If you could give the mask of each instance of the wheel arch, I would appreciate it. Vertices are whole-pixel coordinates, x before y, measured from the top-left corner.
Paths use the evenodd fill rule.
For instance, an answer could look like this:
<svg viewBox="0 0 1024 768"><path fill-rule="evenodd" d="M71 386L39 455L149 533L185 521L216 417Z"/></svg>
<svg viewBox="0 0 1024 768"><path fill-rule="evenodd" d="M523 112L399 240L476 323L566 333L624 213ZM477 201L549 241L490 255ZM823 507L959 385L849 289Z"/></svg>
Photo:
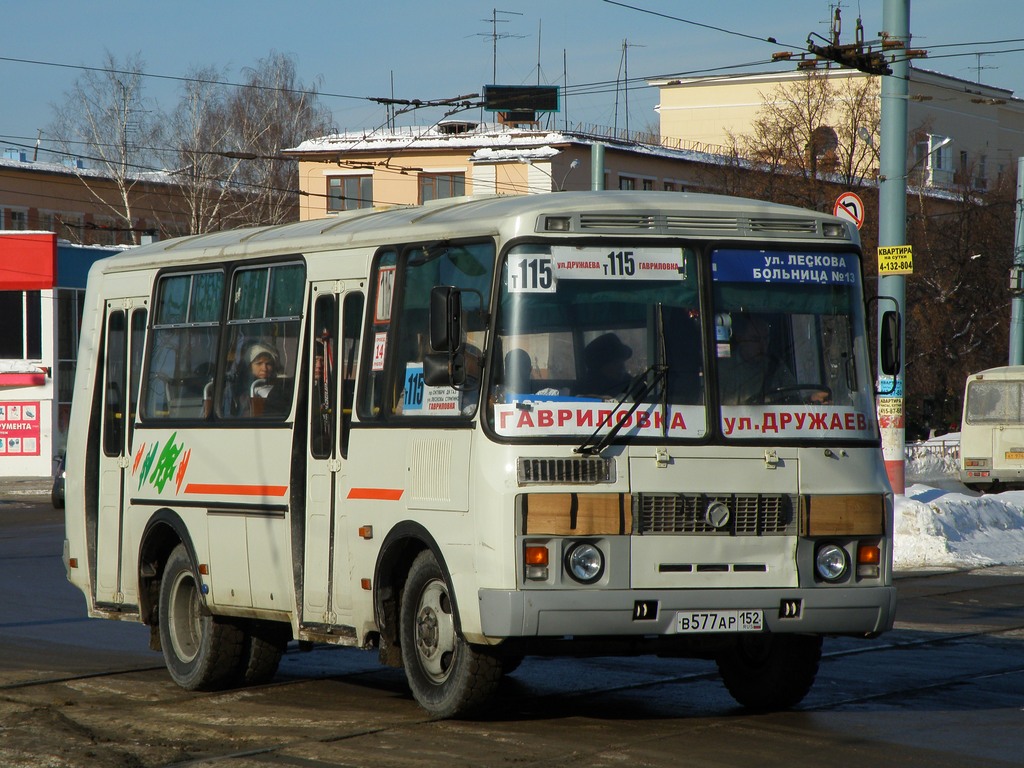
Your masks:
<svg viewBox="0 0 1024 768"><path fill-rule="evenodd" d="M373 601L375 623L380 634L382 660L393 665L400 665L400 660L392 657L391 652L399 648L399 613L401 597L409 570L415 558L425 549L432 552L450 588L452 580L447 564L435 539L425 527L413 521L404 521L394 526L387 535L379 551L375 566L373 583L374 587ZM456 630L461 634L458 604L458 598L451 587L450 592L454 613Z"/></svg>
<svg viewBox="0 0 1024 768"><path fill-rule="evenodd" d="M184 545L196 573L198 561L193 542L187 526L180 516L170 508L161 508L151 516L142 535L138 557L139 599L140 616L145 624L156 627L159 622L159 602L160 586L165 566L172 551L180 544ZM205 596L201 591L200 596L205 607Z"/></svg>

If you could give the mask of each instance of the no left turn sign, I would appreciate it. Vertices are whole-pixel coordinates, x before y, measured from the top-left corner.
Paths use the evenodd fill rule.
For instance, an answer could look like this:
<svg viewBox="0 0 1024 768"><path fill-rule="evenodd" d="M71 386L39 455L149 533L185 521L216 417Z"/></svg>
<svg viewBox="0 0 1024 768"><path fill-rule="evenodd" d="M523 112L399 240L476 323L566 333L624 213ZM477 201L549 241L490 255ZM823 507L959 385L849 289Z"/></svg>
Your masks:
<svg viewBox="0 0 1024 768"><path fill-rule="evenodd" d="M835 203L833 212L835 216L852 221L859 230L864 222L864 205L860 197L856 194L852 192L845 192L838 197Z"/></svg>

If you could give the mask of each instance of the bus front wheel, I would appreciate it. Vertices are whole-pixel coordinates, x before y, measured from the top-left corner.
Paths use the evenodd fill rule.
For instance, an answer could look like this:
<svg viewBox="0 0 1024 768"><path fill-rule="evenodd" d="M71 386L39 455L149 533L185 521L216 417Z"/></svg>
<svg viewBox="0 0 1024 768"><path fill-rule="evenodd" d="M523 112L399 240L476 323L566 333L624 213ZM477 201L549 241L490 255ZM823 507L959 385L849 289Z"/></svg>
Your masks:
<svg viewBox="0 0 1024 768"><path fill-rule="evenodd" d="M184 545L178 545L172 552L165 567L160 589L159 616L160 639L166 665L174 682L186 690L212 690L222 687L239 667L244 648L245 634L237 625L209 614L202 609L199 583Z"/></svg>
<svg viewBox="0 0 1024 768"><path fill-rule="evenodd" d="M417 555L410 569L401 599L400 632L401 652L407 680L418 703L433 716L443 718L451 717L468 712L486 700L493 692L501 679L502 665L499 657L486 649L469 644L459 635L450 587L434 555L428 550Z"/></svg>
<svg viewBox="0 0 1024 768"><path fill-rule="evenodd" d="M764 711L785 709L796 705L805 697L814 683L821 655L822 640L821 636L787 634L761 634L738 636L737 642L718 654L716 661L725 686L736 701L749 709Z"/></svg>

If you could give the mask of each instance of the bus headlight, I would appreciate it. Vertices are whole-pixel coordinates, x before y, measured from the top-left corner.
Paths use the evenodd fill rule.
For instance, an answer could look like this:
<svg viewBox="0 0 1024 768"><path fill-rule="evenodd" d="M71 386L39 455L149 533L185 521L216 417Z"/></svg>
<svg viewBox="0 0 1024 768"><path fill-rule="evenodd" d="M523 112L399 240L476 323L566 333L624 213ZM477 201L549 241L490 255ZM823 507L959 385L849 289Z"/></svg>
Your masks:
<svg viewBox="0 0 1024 768"><path fill-rule="evenodd" d="M836 582L847 574L849 567L849 562L846 550L835 544L828 543L820 546L816 552L815 561L816 571L821 578L828 582Z"/></svg>
<svg viewBox="0 0 1024 768"><path fill-rule="evenodd" d="M569 547L565 555L565 567L570 576L575 580L583 584L592 584L602 577L605 565L604 555L596 545L588 542L577 542Z"/></svg>

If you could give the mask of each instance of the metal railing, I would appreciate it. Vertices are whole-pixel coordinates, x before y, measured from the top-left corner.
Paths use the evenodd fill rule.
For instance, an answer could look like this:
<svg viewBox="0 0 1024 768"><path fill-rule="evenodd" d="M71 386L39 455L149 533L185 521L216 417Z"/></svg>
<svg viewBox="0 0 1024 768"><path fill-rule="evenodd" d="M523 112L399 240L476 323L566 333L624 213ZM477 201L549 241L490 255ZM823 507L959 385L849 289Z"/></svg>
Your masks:
<svg viewBox="0 0 1024 768"><path fill-rule="evenodd" d="M931 456L943 458L959 459L960 451L960 442L958 438L945 440L939 439L905 444L906 455L908 459L919 459Z"/></svg>

